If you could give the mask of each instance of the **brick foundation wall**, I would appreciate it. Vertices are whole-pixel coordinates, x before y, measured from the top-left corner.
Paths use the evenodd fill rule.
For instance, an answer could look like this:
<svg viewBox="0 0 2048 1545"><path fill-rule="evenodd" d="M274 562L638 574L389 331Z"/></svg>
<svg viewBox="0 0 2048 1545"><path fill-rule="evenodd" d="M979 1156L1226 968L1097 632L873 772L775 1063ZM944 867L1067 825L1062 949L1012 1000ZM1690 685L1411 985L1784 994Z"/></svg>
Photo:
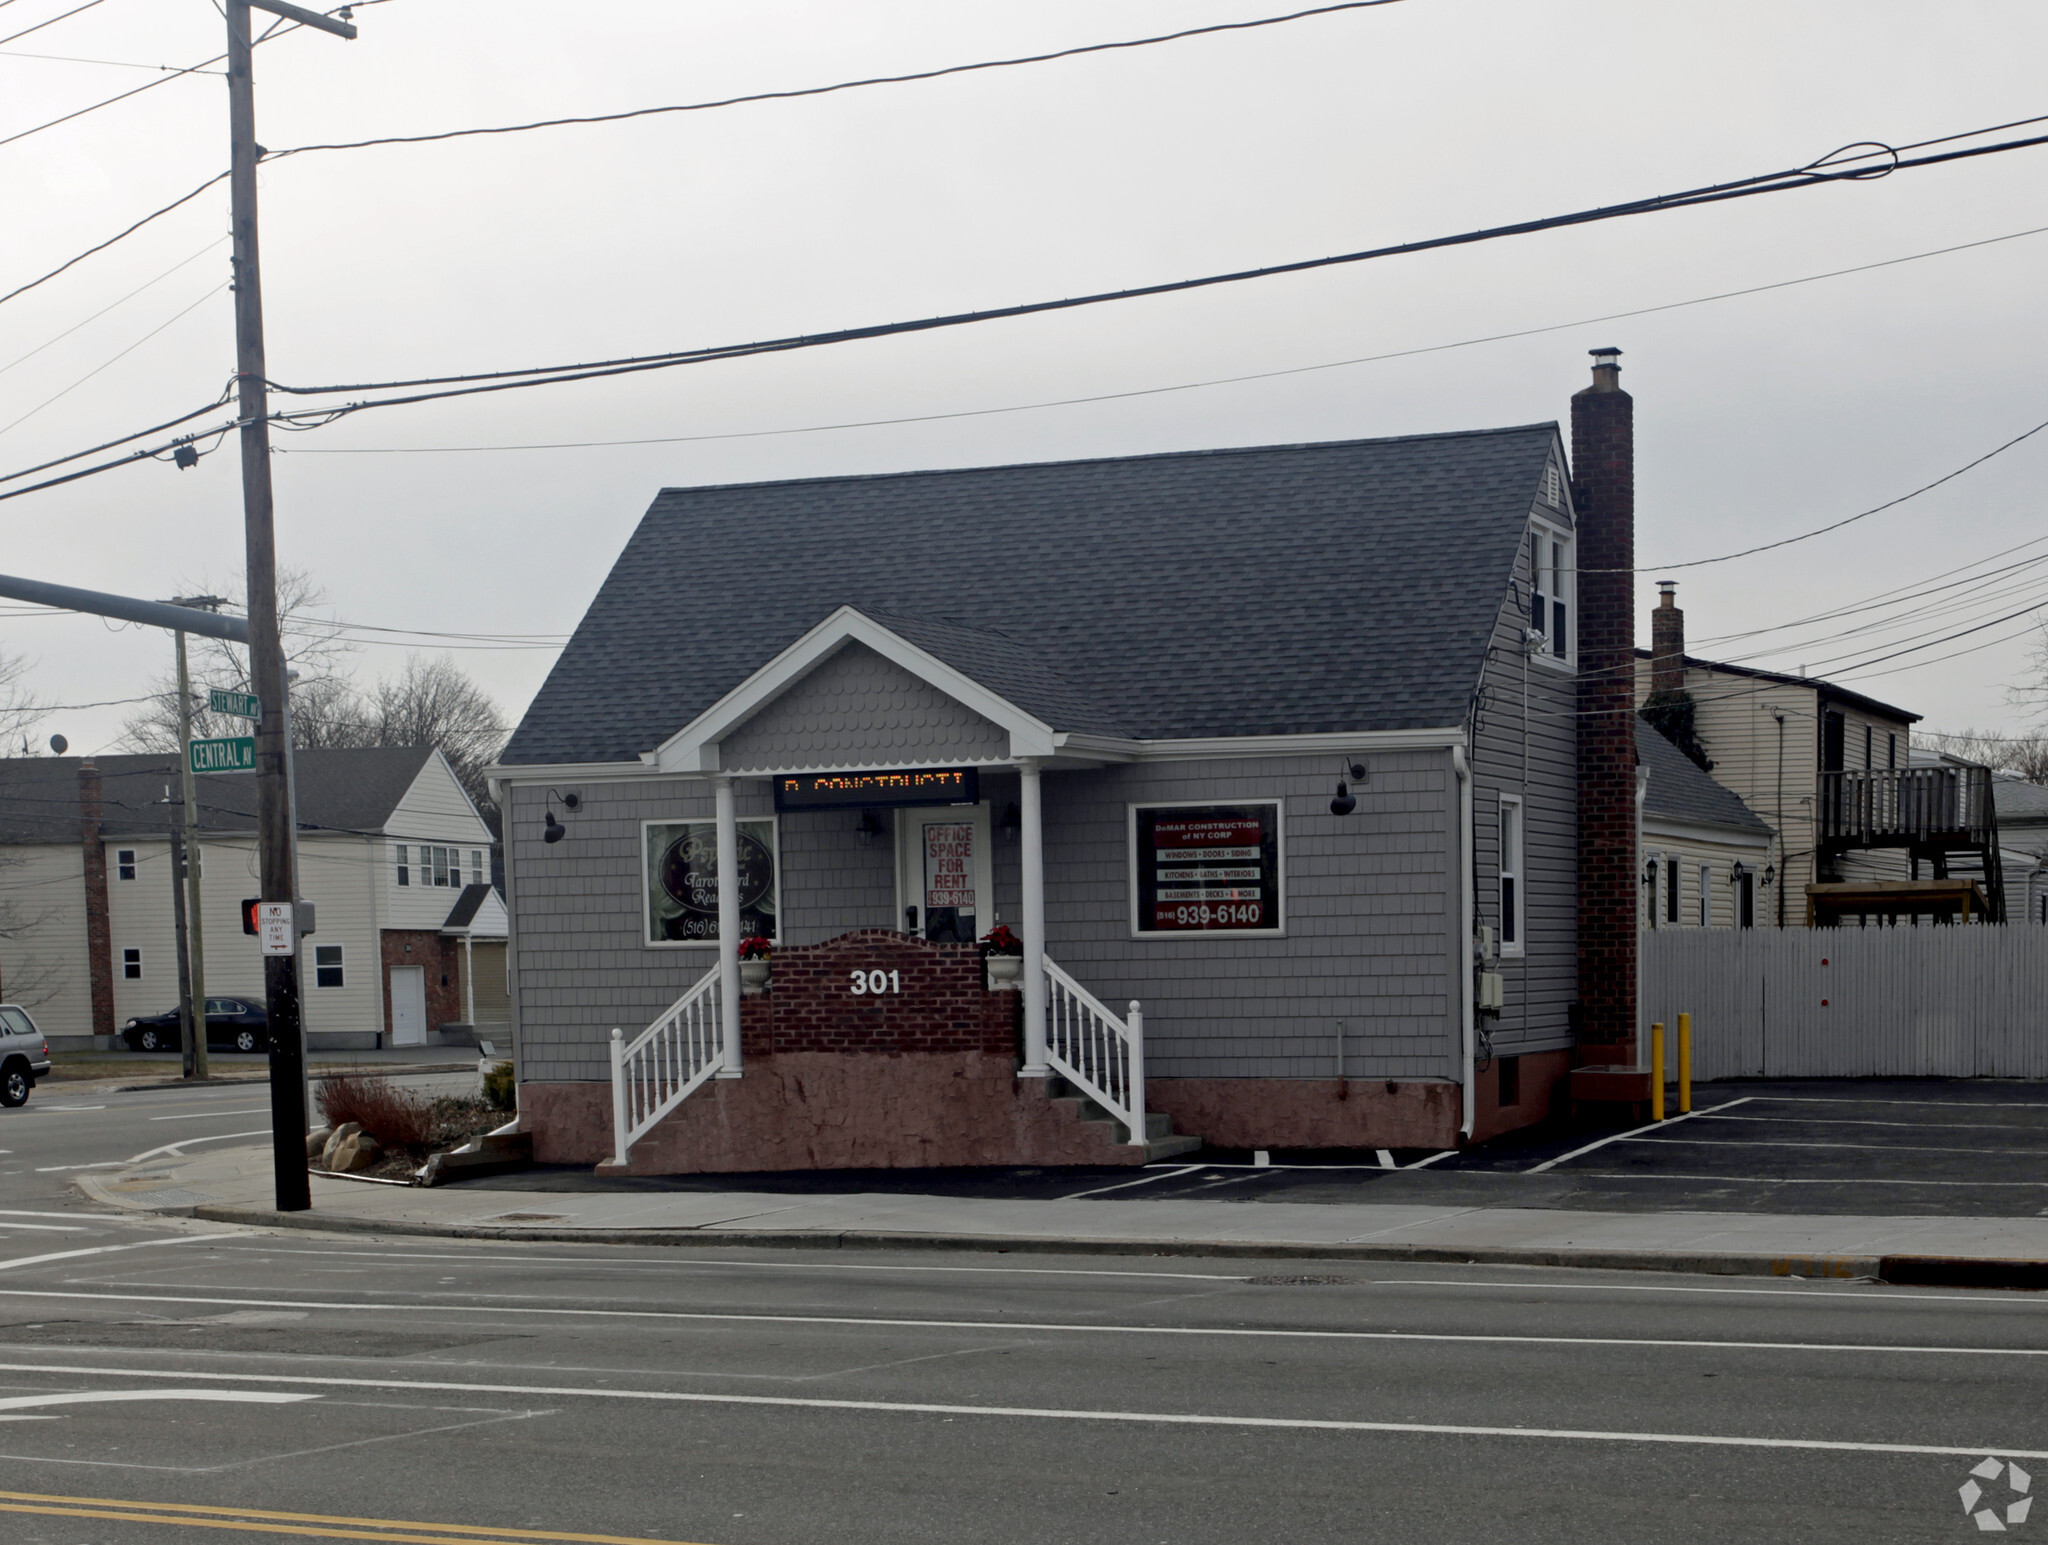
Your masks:
<svg viewBox="0 0 2048 1545"><path fill-rule="evenodd" d="M781 948L773 956L770 990L743 999L743 1056L800 1052L860 1053L869 1055L967 1053L1007 1056L1017 1054L1022 993L986 990L979 948L966 944L936 944L888 929L856 930L816 945ZM890 990L853 992L855 971L866 977L878 970L886 975Z"/></svg>
<svg viewBox="0 0 2048 1545"><path fill-rule="evenodd" d="M1634 739L1633 470L1633 399L1618 387L1618 366L1595 367L1595 384L1571 398L1571 411L1580 607L1577 755L1579 786L1578 839L1578 1047L1581 1060L1592 1064L1635 1061L1637 978L1638 853Z"/></svg>

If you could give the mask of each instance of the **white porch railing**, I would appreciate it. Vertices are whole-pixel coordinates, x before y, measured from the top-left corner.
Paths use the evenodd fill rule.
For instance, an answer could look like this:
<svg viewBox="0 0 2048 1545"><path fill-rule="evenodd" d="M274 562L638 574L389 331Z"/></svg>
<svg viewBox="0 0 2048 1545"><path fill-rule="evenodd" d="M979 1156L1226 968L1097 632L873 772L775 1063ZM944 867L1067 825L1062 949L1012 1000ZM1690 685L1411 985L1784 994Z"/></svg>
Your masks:
<svg viewBox="0 0 2048 1545"><path fill-rule="evenodd" d="M1127 1020L1121 1020L1049 958L1043 958L1046 993L1046 1056L1049 1067L1098 1103L1127 1128L1131 1144L1147 1143L1144 1085L1143 1027L1139 1002L1131 1001Z"/></svg>
<svg viewBox="0 0 2048 1545"><path fill-rule="evenodd" d="M650 1026L628 1043L619 1028L613 1028L610 1039L615 1149L614 1162L624 1165L631 1145L701 1085L721 1071L725 1051L720 998L720 971L714 966Z"/></svg>

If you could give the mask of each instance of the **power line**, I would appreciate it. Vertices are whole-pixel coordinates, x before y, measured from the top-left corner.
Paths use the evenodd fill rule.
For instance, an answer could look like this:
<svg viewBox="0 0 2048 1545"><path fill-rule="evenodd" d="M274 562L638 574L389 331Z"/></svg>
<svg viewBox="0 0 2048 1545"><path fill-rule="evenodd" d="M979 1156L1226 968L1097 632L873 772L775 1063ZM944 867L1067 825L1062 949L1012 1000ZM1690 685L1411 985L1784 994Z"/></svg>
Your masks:
<svg viewBox="0 0 2048 1545"><path fill-rule="evenodd" d="M229 287L227 282L223 281L134 342L66 387L0 428L1 436L65 396L155 337Z"/></svg>
<svg viewBox="0 0 2048 1545"><path fill-rule="evenodd" d="M227 234L213 239L205 246L113 302L4 365L0 365L0 376L131 299L231 239Z"/></svg>
<svg viewBox="0 0 2048 1545"><path fill-rule="evenodd" d="M84 0L84 3L35 25L0 39L0 47L101 4L104 0Z"/></svg>
<svg viewBox="0 0 2048 1545"><path fill-rule="evenodd" d="M170 203L141 218L115 235L79 253L45 274L0 296L0 305L36 288L61 274L85 259L114 245L153 221L191 201L215 185L227 179L230 174L224 170Z"/></svg>
<svg viewBox="0 0 2048 1545"><path fill-rule="evenodd" d="M1043 63L1095 53L1138 48L1206 35L1255 29L1336 13L1391 4L1399 0L1348 0L1338 3L1252 20L1195 27L1156 36L1079 46L1040 54L946 66L923 71L845 81L827 85L751 94L695 103L665 105L597 115L565 117L506 125L294 147L267 153L266 161L306 153L437 142L462 138L503 135L559 127L611 123L652 116L713 110L743 104L813 97L862 88L924 81L960 74Z"/></svg>
<svg viewBox="0 0 2048 1545"><path fill-rule="evenodd" d="M203 70L199 67L182 67L126 61L119 61L73 56L60 56L5 49L4 56L55 62L69 62L101 66L148 70L175 74L198 73L220 74L224 72Z"/></svg>
<svg viewBox="0 0 2048 1545"><path fill-rule="evenodd" d="M1805 276L1564 323L1553 324L1346 359L1147 388L976 409L814 425L680 436L506 444L402 447L278 447L276 454L425 454L625 447L782 436L943 421L1097 403L1210 388L1382 362L1577 329L1842 277L2043 234L2048 225L1961 244Z"/></svg>

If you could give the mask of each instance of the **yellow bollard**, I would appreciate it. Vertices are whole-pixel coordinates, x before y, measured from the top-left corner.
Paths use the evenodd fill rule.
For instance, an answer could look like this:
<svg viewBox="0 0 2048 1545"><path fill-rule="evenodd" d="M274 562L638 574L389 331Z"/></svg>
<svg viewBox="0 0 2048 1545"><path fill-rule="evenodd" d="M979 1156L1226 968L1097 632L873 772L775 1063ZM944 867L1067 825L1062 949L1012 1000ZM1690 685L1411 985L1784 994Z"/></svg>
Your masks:
<svg viewBox="0 0 2048 1545"><path fill-rule="evenodd" d="M1678 1015L1677 1075L1679 1112L1683 1114L1692 1112L1691 1067L1691 1024L1689 1012Z"/></svg>
<svg viewBox="0 0 2048 1545"><path fill-rule="evenodd" d="M1651 1090L1652 1120L1660 1122L1665 1119L1665 1057L1664 1024L1656 1021L1651 1028L1652 1068Z"/></svg>

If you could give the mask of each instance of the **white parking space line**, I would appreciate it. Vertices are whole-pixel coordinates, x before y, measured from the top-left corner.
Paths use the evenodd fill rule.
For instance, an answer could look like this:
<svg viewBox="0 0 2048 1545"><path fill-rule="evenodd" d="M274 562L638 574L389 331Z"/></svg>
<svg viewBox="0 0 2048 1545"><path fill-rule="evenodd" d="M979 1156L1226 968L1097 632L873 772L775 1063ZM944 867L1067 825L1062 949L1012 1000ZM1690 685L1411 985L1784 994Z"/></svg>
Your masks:
<svg viewBox="0 0 2048 1545"><path fill-rule="evenodd" d="M238 1390L202 1387L186 1389L156 1389L72 1392L0 1398L0 1411L15 1411L53 1407L137 1401L196 1401L250 1404L288 1404L320 1399L318 1394L261 1390Z"/></svg>
<svg viewBox="0 0 2048 1545"><path fill-rule="evenodd" d="M125 1167L129 1161L96 1161L96 1162L45 1167L39 1167L35 1172L39 1174L61 1173L100 1168L118 1168Z"/></svg>
<svg viewBox="0 0 2048 1545"><path fill-rule="evenodd" d="M1538 1164L1523 1173L1530 1174L1543 1173L1569 1161L1639 1133L1657 1130L1660 1124L1651 1122L1641 1127L1605 1137ZM1699 1118L1749 1103L1751 1097L1742 1097L1703 1110L1677 1115L1661 1125L1667 1126L1673 1123Z"/></svg>
<svg viewBox="0 0 2048 1545"><path fill-rule="evenodd" d="M74 1219L81 1215L77 1213L38 1211L8 1209L0 1209L0 1218Z"/></svg>
<svg viewBox="0 0 2048 1545"><path fill-rule="evenodd" d="M182 1149L202 1143L231 1140L238 1138L270 1135L269 1128L259 1130L201 1137L164 1145L131 1157L124 1162L131 1165L138 1164L159 1156L178 1154Z"/></svg>
<svg viewBox="0 0 2048 1545"><path fill-rule="evenodd" d="M2040 1135L2044 1130L2042 1124L1949 1122L1898 1120L1890 1121L1872 1118L1855 1118L1798 1114L1781 1116L1745 1115L1714 1115L1712 1120L1811 1126L1850 1125L1898 1128L1913 1130L2018 1131Z"/></svg>
<svg viewBox="0 0 2048 1545"><path fill-rule="evenodd" d="M1748 1097L1757 1103L1832 1104L1927 1107L1955 1111L1978 1109L2030 1109L2048 1116L2048 1101L2000 1102L1973 1100L1921 1100L1878 1098L1861 1098L1761 1094Z"/></svg>
<svg viewBox="0 0 2048 1545"><path fill-rule="evenodd" d="M0 1218L0 1229L55 1232L89 1232L89 1228L79 1225L64 1225L29 1223Z"/></svg>
<svg viewBox="0 0 2048 1545"><path fill-rule="evenodd" d="M1798 1352L1859 1355L2048 1358L2048 1347L2011 1347L1659 1337L1607 1337L1522 1334L1140 1325L1002 1320L940 1319L512 1305L497 1294L488 1302L453 1303L211 1297L177 1286L154 1286L141 1292L0 1289L0 1298L93 1302L151 1302L160 1305L201 1305L239 1309L283 1309L409 1315L431 1313L583 1319L649 1320L714 1324L846 1326L900 1330L1025 1332L1235 1340L1469 1344L1494 1346L1635 1347L1681 1350ZM223 1291L203 1284L202 1291Z"/></svg>
<svg viewBox="0 0 2048 1545"><path fill-rule="evenodd" d="M231 1234L172 1236L122 1244L92 1247L0 1261L0 1272L53 1262L165 1245L201 1243L230 1239L239 1237Z"/></svg>
<svg viewBox="0 0 2048 1545"><path fill-rule="evenodd" d="M1567 1283L1543 1281L1496 1281L1476 1279L1370 1278L1368 1286L1418 1286L1510 1289L1519 1292L1615 1292L1685 1294L1723 1296L1778 1296L1825 1300L1831 1307L1846 1303L1884 1308L1902 1302L1933 1302L1978 1311L1986 1308L2036 1310L2048 1307L2041 1299L2015 1295L1991 1298L1976 1290L1960 1289L1945 1293L1905 1293L1880 1285L1852 1288L1735 1288L1609 1283Z"/></svg>
<svg viewBox="0 0 2048 1545"><path fill-rule="evenodd" d="M1614 1140L1646 1144L1680 1145L1738 1149L1759 1148L1783 1148L1849 1150L1865 1152L1935 1153L1966 1157L1998 1155L2048 1158L2048 1148L1967 1148L1912 1145L1709 1137L1668 1136L1632 1133Z"/></svg>
<svg viewBox="0 0 2048 1545"><path fill-rule="evenodd" d="M254 1114L269 1114L268 1107L257 1107L218 1111L200 1111L152 1117L146 1118L154 1122L191 1119L207 1119Z"/></svg>
<svg viewBox="0 0 2048 1545"><path fill-rule="evenodd" d="M1098 1196L1184 1175L1206 1166L1190 1165L1148 1174L1140 1178L1066 1196L1061 1200L1075 1200Z"/></svg>
<svg viewBox="0 0 2048 1545"><path fill-rule="evenodd" d="M576 1398L661 1404L694 1404L925 1415L968 1416L1126 1424L1272 1429L1740 1448L1842 1453L2048 1460L2048 1453L1984 1442L1957 1446L1760 1436L1371 1421L1194 1413L971 1405L495 1383L228 1373L214 1374L15 1363L16 1371L127 1379L150 1378L292 1385L317 1388L356 1388Z"/></svg>
<svg viewBox="0 0 2048 1545"><path fill-rule="evenodd" d="M1799 1185L1916 1186L1984 1188L2048 1188L2048 1181L2008 1181L1902 1179L1864 1176L1846 1177L1794 1177L1680 1173L1581 1170L1578 1175L1605 1180L1691 1181L1795 1186Z"/></svg>

